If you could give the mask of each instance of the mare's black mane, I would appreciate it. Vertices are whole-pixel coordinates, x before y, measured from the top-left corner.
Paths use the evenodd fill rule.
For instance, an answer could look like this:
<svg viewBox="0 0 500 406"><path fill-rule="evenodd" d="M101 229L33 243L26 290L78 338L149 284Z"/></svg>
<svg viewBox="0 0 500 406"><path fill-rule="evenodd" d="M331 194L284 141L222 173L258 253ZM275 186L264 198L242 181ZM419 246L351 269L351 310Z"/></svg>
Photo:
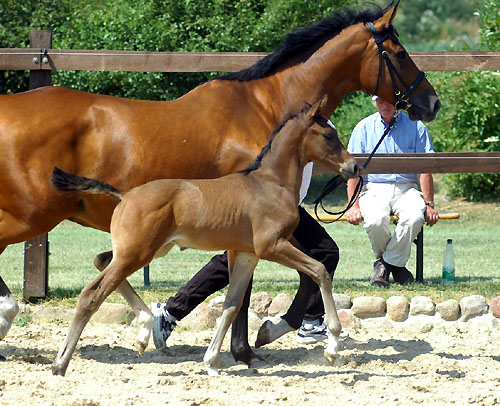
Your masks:
<svg viewBox="0 0 500 406"><path fill-rule="evenodd" d="M300 63L306 60L326 42L338 34L346 28L354 24L371 22L383 16L392 6L393 2L384 9L378 7L371 9L357 12L345 7L342 12L338 11L334 13L331 17L324 19L314 24L297 30L287 35L284 41L278 47L276 51L262 59L250 67L241 71L213 78L212 80L247 81L260 79L276 73L286 68Z"/></svg>

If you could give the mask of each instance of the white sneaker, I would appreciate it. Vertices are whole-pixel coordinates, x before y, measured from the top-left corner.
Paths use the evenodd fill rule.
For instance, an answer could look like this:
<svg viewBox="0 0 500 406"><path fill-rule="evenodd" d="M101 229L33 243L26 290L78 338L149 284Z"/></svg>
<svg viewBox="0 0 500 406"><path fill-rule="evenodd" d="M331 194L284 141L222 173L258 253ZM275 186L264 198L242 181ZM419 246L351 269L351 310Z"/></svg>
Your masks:
<svg viewBox="0 0 500 406"><path fill-rule="evenodd" d="M322 323L317 325L302 325L299 330L297 334L297 342L303 344L311 344L317 342L325 342L328 340L327 331L327 327L325 323ZM340 340L345 340L349 336L348 332L343 329L342 330L339 337Z"/></svg>
<svg viewBox="0 0 500 406"><path fill-rule="evenodd" d="M157 349L165 348L167 340L176 326L176 319L168 313L164 304L160 303L151 303L150 308L153 314L154 318L153 337L153 341Z"/></svg>

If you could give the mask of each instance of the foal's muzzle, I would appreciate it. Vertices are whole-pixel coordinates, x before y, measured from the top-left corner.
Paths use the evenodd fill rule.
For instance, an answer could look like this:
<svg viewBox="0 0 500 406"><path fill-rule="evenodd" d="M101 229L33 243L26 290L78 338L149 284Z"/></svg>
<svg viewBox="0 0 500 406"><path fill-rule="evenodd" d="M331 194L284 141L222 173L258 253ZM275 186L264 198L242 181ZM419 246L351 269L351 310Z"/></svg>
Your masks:
<svg viewBox="0 0 500 406"><path fill-rule="evenodd" d="M360 167L357 163L355 159L352 159L341 165L341 172L342 176L346 179L354 178L358 176L359 176L361 168Z"/></svg>

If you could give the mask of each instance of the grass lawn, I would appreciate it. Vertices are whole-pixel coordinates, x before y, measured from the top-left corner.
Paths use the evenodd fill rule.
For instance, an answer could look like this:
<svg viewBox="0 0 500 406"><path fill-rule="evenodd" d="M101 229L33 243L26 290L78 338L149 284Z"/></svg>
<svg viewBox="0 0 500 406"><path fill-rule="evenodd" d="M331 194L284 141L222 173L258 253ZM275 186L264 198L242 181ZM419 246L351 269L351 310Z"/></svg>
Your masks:
<svg viewBox="0 0 500 406"><path fill-rule="evenodd" d="M353 226L345 222L341 222L325 225L326 229L339 245L341 256L334 280L334 291L356 297L364 295L378 295L386 298L395 295L404 295L410 298L419 295L430 296L436 303L452 298L459 300L465 296L476 294L483 295L488 299L500 295L499 243L500 239L500 203L473 204L461 201L450 201L441 196L436 196L437 208L441 211L458 211L462 216L457 220L443 220L432 228L425 226L424 237L424 275L425 283L402 287L391 284L389 288L374 288L369 285L374 259L363 226ZM96 254L111 249L109 234L83 227L66 220L49 233L49 278L50 298L43 302L48 305L59 304L74 305L82 288L95 277L96 271L93 265L93 258ZM142 269L128 279L139 292L146 302L164 300L173 294L216 253L191 250L181 252L175 247L167 257L154 260L151 265L151 287L144 289ZM262 290L267 291L273 296L281 292L295 293L298 286L297 272L262 260L256 269L253 292ZM24 244L17 244L8 247L0 257L1 276L19 300L22 298L23 274L23 254ZM456 283L452 285L440 284L443 251L448 237L453 239L456 261ZM415 254L414 249L407 267L414 273L415 267ZM123 302L122 297L114 292L110 301Z"/></svg>

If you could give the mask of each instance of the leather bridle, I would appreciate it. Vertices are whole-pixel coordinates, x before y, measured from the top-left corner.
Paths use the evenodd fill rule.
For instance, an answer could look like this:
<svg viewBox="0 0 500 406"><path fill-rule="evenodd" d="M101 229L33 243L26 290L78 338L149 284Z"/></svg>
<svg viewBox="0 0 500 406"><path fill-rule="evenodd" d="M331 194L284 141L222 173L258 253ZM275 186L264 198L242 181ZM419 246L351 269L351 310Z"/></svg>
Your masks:
<svg viewBox="0 0 500 406"><path fill-rule="evenodd" d="M398 34L395 28L391 25L387 28L379 32L376 29L372 22L366 23L372 34L378 47L379 53L379 70L377 78L377 82L375 90L372 94L376 94L378 90L383 67L383 60L384 60L390 75L394 91L397 101L395 104L395 109L398 110L402 109L406 110L411 107L409 100L411 94L425 76L426 76L424 71L420 70L418 75L414 82L408 86L394 66L388 55L383 43L385 40L390 39L395 43L399 43L397 36ZM401 84L407 89L402 93L397 84L396 76Z"/></svg>
<svg viewBox="0 0 500 406"><path fill-rule="evenodd" d="M373 94L377 93L379 87L384 61L389 72L397 101L395 104L395 112L389 124L373 150L362 166L365 170L383 140L393 127L399 115L401 109L408 110L411 106L409 99L411 94L425 76L425 72L420 70L414 82L408 86L395 68L387 53L383 44L385 40L390 39L395 43L399 43L397 38L398 34L395 28L391 25L387 28L381 31L377 31L372 22L366 23L372 34L378 47L379 53L379 68L375 90ZM359 181L347 206L344 210L337 212L331 212L326 209L323 204L323 199L345 180L339 175L335 175L325 186L320 194L314 201L314 211L317 219L325 223L330 223L336 221L352 207L358 197L363 185L363 178L359 175ZM317 211L319 205L327 214L339 216L331 221L320 220ZM396 76L401 84L407 89L402 93L397 84Z"/></svg>

